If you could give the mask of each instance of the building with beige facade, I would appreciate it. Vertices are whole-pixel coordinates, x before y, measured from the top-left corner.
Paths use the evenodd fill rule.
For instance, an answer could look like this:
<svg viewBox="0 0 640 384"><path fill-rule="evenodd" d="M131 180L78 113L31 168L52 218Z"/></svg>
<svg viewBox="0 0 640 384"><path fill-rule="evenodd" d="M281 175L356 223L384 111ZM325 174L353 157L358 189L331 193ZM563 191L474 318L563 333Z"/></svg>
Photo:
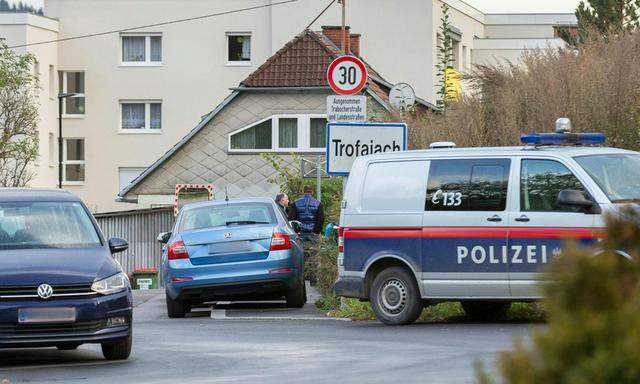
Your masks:
<svg viewBox="0 0 640 384"><path fill-rule="evenodd" d="M0 37L20 52L31 52L39 59L35 69L39 74L42 88L40 98L40 159L32 186L53 187L57 186L57 92L73 92L79 95L64 101L63 130L64 144L63 155L64 187L80 196L93 211L101 212L172 203L164 198L134 204L115 200L119 192L126 189L132 181L171 150L238 87L240 82L258 69L265 61L302 31L326 5L327 1L305 0L279 5L273 0L45 0L45 17L26 14L0 14ZM359 52L388 82L408 82L427 103L435 101L435 72L436 42L442 3L438 0L404 0L396 2L381 0L349 0L346 19L352 31L360 34ZM451 20L454 27L454 65L462 71L469 71L474 64L504 60L517 61L525 49L555 47L562 44L556 37L556 27L576 25L572 14L485 14L459 0L445 0L451 8ZM267 6L238 13L138 29L133 27L263 5ZM314 23L310 29L319 30L322 25L338 25L341 17L340 7L336 4ZM237 196L255 195L263 190L238 187ZM233 159L231 148L222 146L220 155ZM115 32L81 39L69 38L106 31ZM313 105L314 113L323 118L322 108ZM309 147L291 148L292 152L305 152ZM24 46L59 39L63 41Z"/></svg>

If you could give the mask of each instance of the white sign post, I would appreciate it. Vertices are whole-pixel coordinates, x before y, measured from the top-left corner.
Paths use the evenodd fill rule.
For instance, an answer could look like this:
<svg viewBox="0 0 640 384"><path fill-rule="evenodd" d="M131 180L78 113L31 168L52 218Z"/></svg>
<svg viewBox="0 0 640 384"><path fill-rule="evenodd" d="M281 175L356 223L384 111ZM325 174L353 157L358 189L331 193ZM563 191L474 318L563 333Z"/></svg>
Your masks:
<svg viewBox="0 0 640 384"><path fill-rule="evenodd" d="M345 96L331 95L327 97L327 121L366 121L366 115L367 101L366 96Z"/></svg>
<svg viewBox="0 0 640 384"><path fill-rule="evenodd" d="M407 126L403 123L338 123L332 122L327 124L327 174L345 176L349 174L352 164L357 157L386 152L404 151L407 147Z"/></svg>

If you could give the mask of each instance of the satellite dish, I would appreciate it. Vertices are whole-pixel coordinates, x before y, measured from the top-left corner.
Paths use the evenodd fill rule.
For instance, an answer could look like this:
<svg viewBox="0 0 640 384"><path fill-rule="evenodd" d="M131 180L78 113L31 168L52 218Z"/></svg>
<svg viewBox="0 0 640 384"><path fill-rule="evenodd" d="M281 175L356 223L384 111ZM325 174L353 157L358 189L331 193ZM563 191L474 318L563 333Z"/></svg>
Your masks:
<svg viewBox="0 0 640 384"><path fill-rule="evenodd" d="M392 107L397 110L404 111L411 107L415 104L415 93L413 89L409 84L405 83L398 83L392 87L389 93L389 100Z"/></svg>

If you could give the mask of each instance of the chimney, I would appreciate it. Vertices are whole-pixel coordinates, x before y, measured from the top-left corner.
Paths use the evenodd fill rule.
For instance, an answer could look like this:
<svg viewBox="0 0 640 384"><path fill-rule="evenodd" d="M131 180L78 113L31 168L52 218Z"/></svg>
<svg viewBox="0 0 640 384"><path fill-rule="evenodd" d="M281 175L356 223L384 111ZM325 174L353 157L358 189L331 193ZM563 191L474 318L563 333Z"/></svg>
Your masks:
<svg viewBox="0 0 640 384"><path fill-rule="evenodd" d="M322 26L322 33L328 38L341 50L342 44L342 30L341 26ZM346 43L345 50L347 53L351 51L350 46L350 40L351 42L350 33L350 27L345 25L345 34L346 36L345 45Z"/></svg>
<svg viewBox="0 0 640 384"><path fill-rule="evenodd" d="M350 42L349 44L351 52L356 56L360 56L360 40L361 34L350 34Z"/></svg>

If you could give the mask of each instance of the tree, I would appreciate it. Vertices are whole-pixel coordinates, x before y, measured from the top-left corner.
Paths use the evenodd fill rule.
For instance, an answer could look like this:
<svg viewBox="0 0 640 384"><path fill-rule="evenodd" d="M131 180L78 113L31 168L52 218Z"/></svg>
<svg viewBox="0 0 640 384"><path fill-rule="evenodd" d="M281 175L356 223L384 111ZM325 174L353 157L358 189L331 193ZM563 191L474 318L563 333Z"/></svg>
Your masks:
<svg viewBox="0 0 640 384"><path fill-rule="evenodd" d="M437 35L437 62L436 66L438 82L437 85L437 97L436 105L443 114L446 114L446 109L448 104L447 89L447 69L453 68L453 45L451 37L451 26L449 12L449 7L446 3L442 3L442 14L440 31Z"/></svg>
<svg viewBox="0 0 640 384"><path fill-rule="evenodd" d="M16 3L11 4L6 0L0 0L0 12L27 12L40 15L43 15L43 9L39 8L37 9L27 4L26 4L21 1L16 5Z"/></svg>
<svg viewBox="0 0 640 384"><path fill-rule="evenodd" d="M39 88L38 76L34 72L35 57L30 54L19 55L7 47L6 43L0 43L0 187L21 187L26 185L35 175L33 168L38 157L38 134L37 125L39 121L37 96Z"/></svg>
<svg viewBox="0 0 640 384"><path fill-rule="evenodd" d="M559 30L560 37L566 41L570 46L575 46L586 41L591 33L596 33L606 38L611 33L618 35L634 30L640 26L640 0L587 0L587 3L581 1L578 6L575 13L578 22L577 29L577 34L572 34L569 29L565 28Z"/></svg>

